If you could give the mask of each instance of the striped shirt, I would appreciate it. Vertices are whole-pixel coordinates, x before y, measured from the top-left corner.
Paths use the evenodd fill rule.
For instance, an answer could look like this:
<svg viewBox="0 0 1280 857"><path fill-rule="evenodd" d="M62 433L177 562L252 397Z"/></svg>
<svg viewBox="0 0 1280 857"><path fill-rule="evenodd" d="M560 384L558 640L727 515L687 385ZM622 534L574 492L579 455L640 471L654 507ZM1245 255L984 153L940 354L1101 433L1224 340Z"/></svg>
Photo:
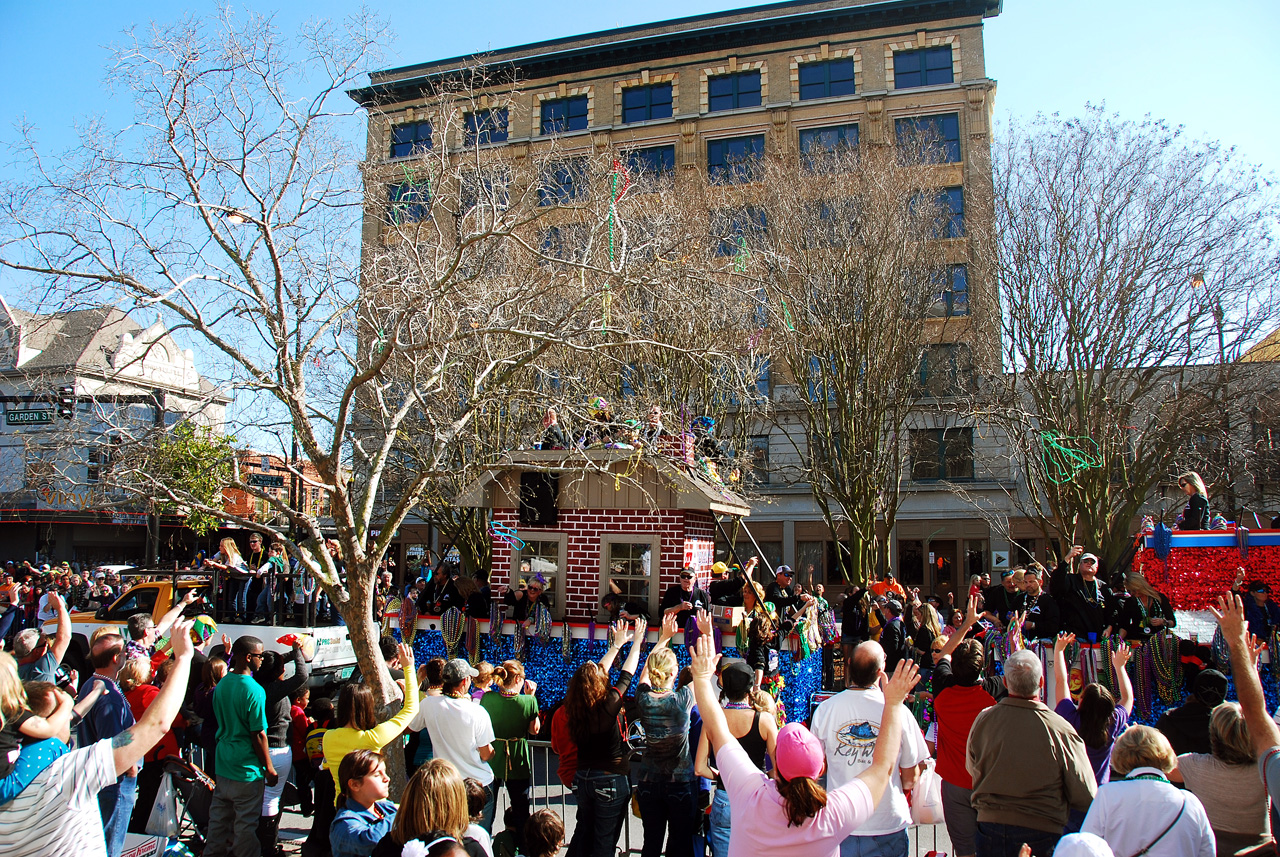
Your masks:
<svg viewBox="0 0 1280 857"><path fill-rule="evenodd" d="M0 807L0 853L7 857L62 857L73 854L77 857L107 857L103 823L97 798L100 790L116 782L117 774L110 738L60 756L12 801Z"/></svg>

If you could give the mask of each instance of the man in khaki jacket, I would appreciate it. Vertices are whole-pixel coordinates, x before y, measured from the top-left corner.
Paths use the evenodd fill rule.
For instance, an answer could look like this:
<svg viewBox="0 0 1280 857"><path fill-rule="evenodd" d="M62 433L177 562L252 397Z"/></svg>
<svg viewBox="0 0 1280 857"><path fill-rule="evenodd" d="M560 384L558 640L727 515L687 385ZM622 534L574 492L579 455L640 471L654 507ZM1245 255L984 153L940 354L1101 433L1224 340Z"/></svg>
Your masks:
<svg viewBox="0 0 1280 857"><path fill-rule="evenodd" d="M972 805L976 809L978 825L977 857L1015 857L1024 843L1029 844L1033 854L1049 853L1061 836L1070 808L1087 811L1098 789L1083 742L1068 722L1040 702L1043 669L1038 657L1028 650L1020 650L1005 661L1005 681L1009 696L977 716L968 741L966 767L973 777Z"/></svg>

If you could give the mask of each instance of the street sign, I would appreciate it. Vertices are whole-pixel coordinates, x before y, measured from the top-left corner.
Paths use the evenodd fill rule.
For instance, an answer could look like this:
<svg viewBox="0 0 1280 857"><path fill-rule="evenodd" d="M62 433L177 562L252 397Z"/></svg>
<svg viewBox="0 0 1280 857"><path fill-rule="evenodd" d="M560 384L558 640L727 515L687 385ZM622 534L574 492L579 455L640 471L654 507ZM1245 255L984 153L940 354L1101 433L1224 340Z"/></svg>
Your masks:
<svg viewBox="0 0 1280 857"><path fill-rule="evenodd" d="M6 419L8 425L27 425L48 424L52 423L53 409L40 409L38 410L16 410L7 412Z"/></svg>
<svg viewBox="0 0 1280 857"><path fill-rule="evenodd" d="M284 475L256 473L251 473L248 477L248 484L255 487L274 488L280 488L284 487Z"/></svg>
<svg viewBox="0 0 1280 857"><path fill-rule="evenodd" d="M1009 568L1010 556L1009 551L1001 551L997 550L992 552L993 562L993 568L998 569Z"/></svg>

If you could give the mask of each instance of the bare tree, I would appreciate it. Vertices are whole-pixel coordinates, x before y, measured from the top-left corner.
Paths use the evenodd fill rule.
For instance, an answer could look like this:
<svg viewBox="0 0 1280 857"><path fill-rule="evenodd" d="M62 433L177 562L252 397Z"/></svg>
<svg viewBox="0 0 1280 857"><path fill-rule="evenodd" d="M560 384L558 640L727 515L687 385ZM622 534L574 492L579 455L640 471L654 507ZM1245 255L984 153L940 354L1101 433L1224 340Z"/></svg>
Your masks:
<svg viewBox="0 0 1280 857"><path fill-rule="evenodd" d="M1134 519L1160 483L1196 458L1195 445L1221 459L1214 492L1231 512L1235 506L1231 481L1244 415L1240 409L1261 375L1242 372L1236 358L1277 320L1280 255L1276 252L1277 200L1269 178L1216 144L1188 141L1182 131L1150 119L1130 123L1093 108L1083 119L1038 118L1031 126L1014 125L997 151L992 257L998 276L1005 374L978 411L1005 430L1026 485L1019 506L1046 534L1095 546L1107 565L1114 565L1128 548Z"/></svg>
<svg viewBox="0 0 1280 857"><path fill-rule="evenodd" d="M638 225L627 239L610 157L599 155L566 165L554 145L533 152L492 148L468 118L515 99L511 81L492 81L482 70L443 83L427 100L437 110L433 146L390 164L377 144L364 164L347 125L364 121L343 96L377 56L383 26L371 17L307 26L291 44L265 19L236 20L227 13L134 35L116 54L109 81L134 99L137 120L120 134L90 123L72 152L48 159L28 137L29 181L4 188L0 264L45 284L48 306L114 305L160 313L175 335L199 346L206 374L237 396L228 425L244 442L298 450L289 457L290 478L324 493L333 519L322 523L307 506L252 486L232 454L230 484L267 505L287 525L238 517L202 495L188 470L131 469L116 475L132 490L281 538L345 618L362 672L375 681L383 704L400 695L378 653L372 606L376 571L400 523L426 500L445 502L465 465L488 463L537 423L548 404L581 409L580 389L540 383L558 372L568 379L578 366L625 367L631 347L714 362L716 349L666 337L674 328L691 333L712 328L722 316L708 307L732 302L706 280L678 279L642 247ZM663 328L642 307L704 321ZM375 115L369 125L375 134L386 118ZM325 543L331 525L337 551Z"/></svg>

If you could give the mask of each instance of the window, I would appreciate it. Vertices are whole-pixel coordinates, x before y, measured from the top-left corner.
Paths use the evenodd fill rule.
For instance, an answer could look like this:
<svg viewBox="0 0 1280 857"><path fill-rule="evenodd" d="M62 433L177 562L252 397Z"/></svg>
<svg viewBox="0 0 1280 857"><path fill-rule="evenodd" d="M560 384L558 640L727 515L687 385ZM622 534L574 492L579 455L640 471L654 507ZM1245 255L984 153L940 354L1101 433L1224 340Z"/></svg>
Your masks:
<svg viewBox="0 0 1280 857"><path fill-rule="evenodd" d="M828 365L824 367L824 362L819 356L811 356L809 360L808 385L808 398L812 401L817 401L824 396L828 402L834 402L835 398L834 382L836 374L835 357L829 358Z"/></svg>
<svg viewBox="0 0 1280 857"><path fill-rule="evenodd" d="M543 169L541 183L539 189L539 206L561 205L586 196L588 185L586 172L587 158L571 158L549 164Z"/></svg>
<svg viewBox="0 0 1280 857"><path fill-rule="evenodd" d="M708 78L708 113L740 108L761 106L761 75L759 70L714 76Z"/></svg>
<svg viewBox="0 0 1280 857"><path fill-rule="evenodd" d="M432 124L426 121L401 124L393 126L391 130L391 138L390 157L394 159L408 157L432 149Z"/></svg>
<svg viewBox="0 0 1280 857"><path fill-rule="evenodd" d="M761 357L756 359L756 392L761 398L766 399L770 398L772 393L772 382L771 365L770 360L766 357Z"/></svg>
<svg viewBox="0 0 1280 857"><path fill-rule="evenodd" d="M622 123L626 124L657 119L670 118L673 114L672 83L662 83L644 86L630 87L622 90Z"/></svg>
<svg viewBox="0 0 1280 857"><path fill-rule="evenodd" d="M153 614L159 591L158 587L133 588L107 611L106 619L123 621L138 613Z"/></svg>
<svg viewBox="0 0 1280 857"><path fill-rule="evenodd" d="M933 276L935 291L929 314L930 317L939 318L969 315L969 308L967 286L967 268L964 264L946 267Z"/></svg>
<svg viewBox="0 0 1280 857"><path fill-rule="evenodd" d="M469 146L505 142L508 138L508 108L478 110L464 116L464 143Z"/></svg>
<svg viewBox="0 0 1280 857"><path fill-rule="evenodd" d="M674 175L674 145L669 145L630 150L624 154L625 164L630 180L634 183L637 190L650 191L670 182Z"/></svg>
<svg viewBox="0 0 1280 857"><path fill-rule="evenodd" d="M600 597L610 590L610 583L615 584L623 599L636 601L649 605L651 615L656 615L659 603L657 558L660 554L660 536L606 535L601 537L602 564L602 578L600 582Z"/></svg>
<svg viewBox="0 0 1280 857"><path fill-rule="evenodd" d="M918 156L924 163L953 163L961 160L958 114L950 113L924 117L910 117L895 120L895 133L900 152L911 157Z"/></svg>
<svg viewBox="0 0 1280 857"><path fill-rule="evenodd" d="M854 78L854 64L852 58L847 58L820 62L812 62L799 65L799 100L806 100L828 97L851 95L855 93Z"/></svg>
<svg viewBox="0 0 1280 857"><path fill-rule="evenodd" d="M508 208L510 175L503 169L488 169L481 171L474 170L463 173L460 183L460 202L462 214L469 213L478 206L486 210L501 211Z"/></svg>
<svg viewBox="0 0 1280 857"><path fill-rule="evenodd" d="M802 129L799 133L799 144L802 161L805 168L812 171L832 170L837 160L857 151L859 140L859 125L855 123L842 125Z"/></svg>
<svg viewBox="0 0 1280 857"><path fill-rule="evenodd" d="M558 590L561 576L561 543L558 539L546 540L536 540L524 539L524 546L518 553L519 564L516 570L516 580L525 579L528 583L540 574L545 582L545 589L539 600L543 601L551 612L553 619L561 619L563 612Z"/></svg>
<svg viewBox="0 0 1280 857"><path fill-rule="evenodd" d="M567 224L548 228L543 234L541 250L545 257L568 262L579 262L584 260L588 234L587 226L581 224ZM545 259L542 264L547 264Z"/></svg>
<svg viewBox="0 0 1280 857"><path fill-rule="evenodd" d="M953 83L952 45L947 45L917 50L894 52L894 89L902 89L925 86L948 84Z"/></svg>
<svg viewBox="0 0 1280 857"><path fill-rule="evenodd" d="M929 397L951 397L973 389L973 368L971 351L968 345L963 343L946 343L927 346L922 354L920 364L920 389Z"/></svg>
<svg viewBox="0 0 1280 857"><path fill-rule="evenodd" d="M943 189L939 194L938 199L939 206L942 210L945 226L942 231L944 238L960 238L964 236L964 196L962 187L952 187Z"/></svg>
<svg viewBox="0 0 1280 857"><path fill-rule="evenodd" d="M388 218L390 223L397 224L427 220L431 217L431 201L429 184L391 184L388 189L389 203Z"/></svg>
<svg viewBox="0 0 1280 857"><path fill-rule="evenodd" d="M750 459L751 477L754 482L761 485L768 484L770 480L769 471L769 435L759 435L750 437L748 441L748 447Z"/></svg>
<svg viewBox="0 0 1280 857"><path fill-rule="evenodd" d="M911 477L913 481L970 480L974 478L973 428L953 428L949 429L913 429L910 434L911 458Z"/></svg>
<svg viewBox="0 0 1280 857"><path fill-rule="evenodd" d="M707 144L708 174L712 183L742 183L750 181L764 155L764 134L739 137L709 140Z"/></svg>
<svg viewBox="0 0 1280 857"><path fill-rule="evenodd" d="M712 213L712 226L713 236L718 239L715 255L724 256L736 256L743 253L749 254L751 247L760 245L767 229L767 217L763 210L751 207L732 210L723 210Z"/></svg>
<svg viewBox="0 0 1280 857"><path fill-rule="evenodd" d="M541 106L541 133L546 135L587 129L588 98L585 94L548 101L544 101Z"/></svg>

